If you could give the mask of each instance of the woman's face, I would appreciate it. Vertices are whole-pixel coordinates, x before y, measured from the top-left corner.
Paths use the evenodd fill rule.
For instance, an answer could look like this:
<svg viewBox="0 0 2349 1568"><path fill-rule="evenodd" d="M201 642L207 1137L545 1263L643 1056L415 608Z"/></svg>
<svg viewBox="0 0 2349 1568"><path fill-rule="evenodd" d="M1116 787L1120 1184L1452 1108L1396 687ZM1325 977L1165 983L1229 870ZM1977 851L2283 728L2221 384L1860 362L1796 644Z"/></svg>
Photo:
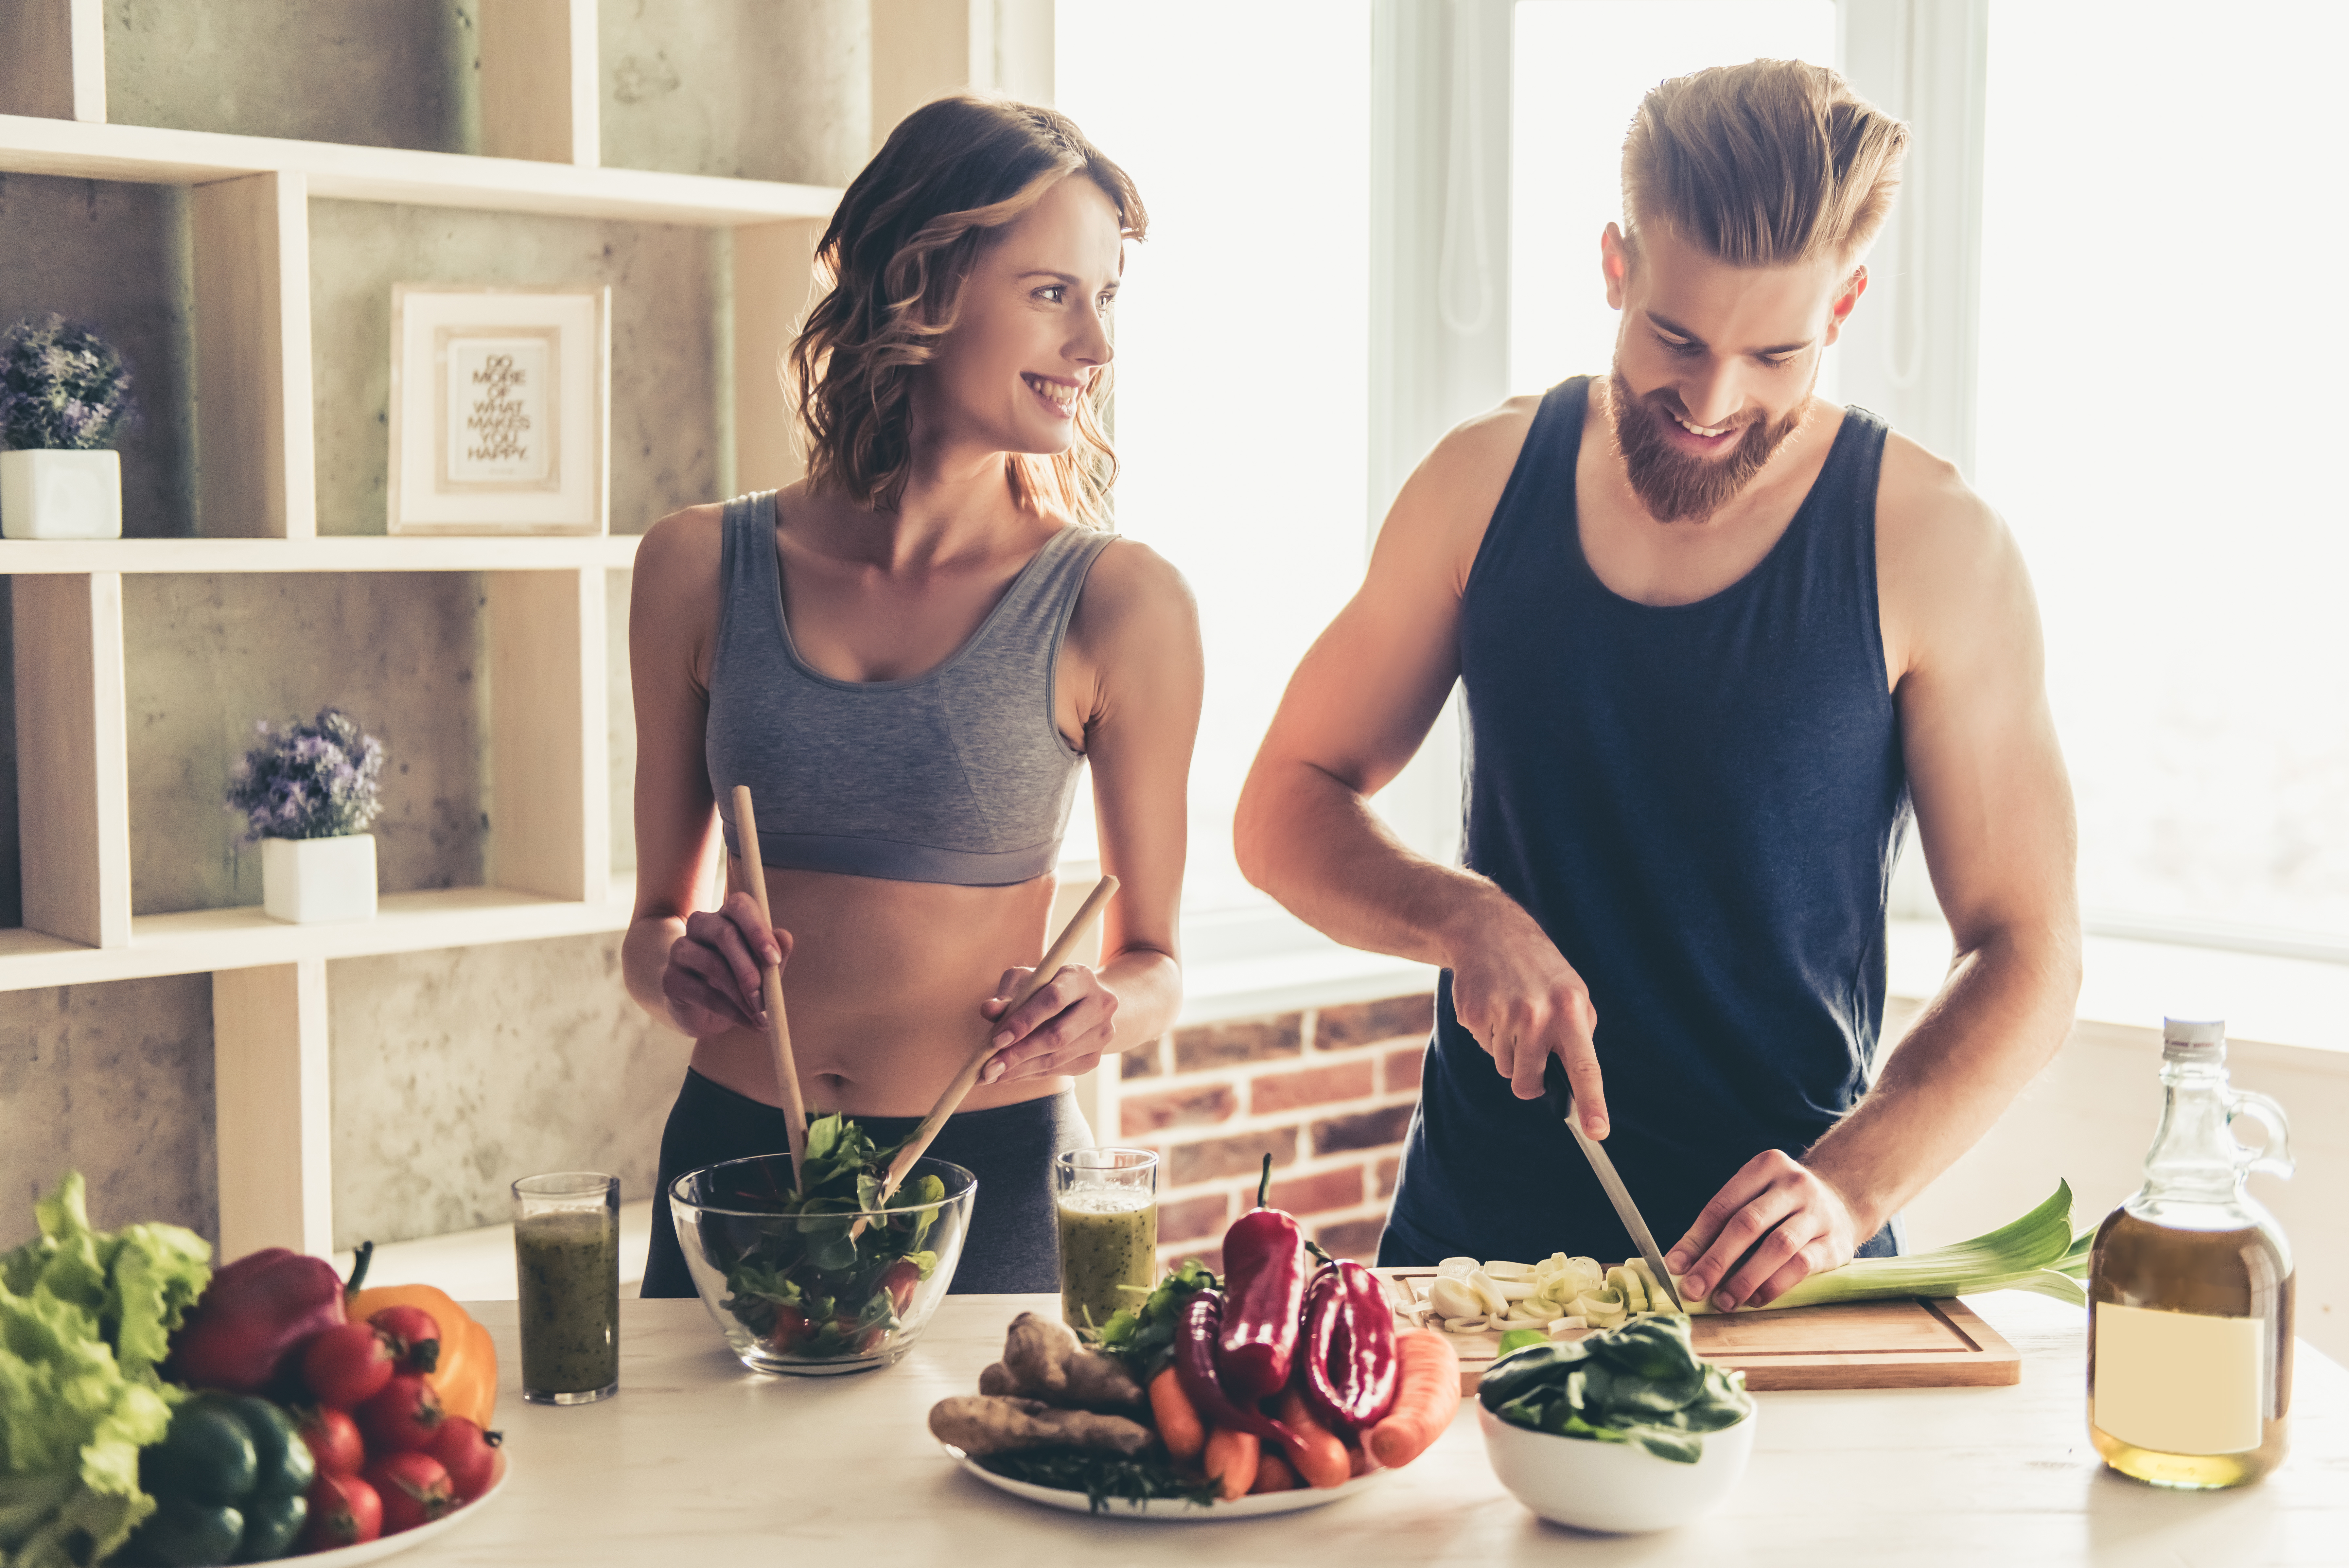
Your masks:
<svg viewBox="0 0 2349 1568"><path fill-rule="evenodd" d="M1071 446L1076 402L1113 356L1106 327L1122 266L1122 239L1115 206L1092 180L1078 174L1061 181L981 253L961 292L957 326L943 340L916 396L920 424L934 442L998 452L1055 455Z"/></svg>

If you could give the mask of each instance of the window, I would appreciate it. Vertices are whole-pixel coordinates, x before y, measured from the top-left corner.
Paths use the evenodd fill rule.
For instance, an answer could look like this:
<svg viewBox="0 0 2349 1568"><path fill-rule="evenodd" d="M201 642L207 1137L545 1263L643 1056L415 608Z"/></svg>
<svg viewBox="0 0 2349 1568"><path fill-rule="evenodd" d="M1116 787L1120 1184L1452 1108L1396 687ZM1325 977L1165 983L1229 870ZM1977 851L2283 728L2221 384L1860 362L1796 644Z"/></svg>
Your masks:
<svg viewBox="0 0 2349 1568"><path fill-rule="evenodd" d="M1707 67L1766 57L1835 62L1837 17L1832 0L1522 0L1516 8L1513 108L1509 385L1513 392L1537 392L1573 374L1605 372L1611 363L1619 317L1605 303L1599 268L1599 238L1608 223L1620 221L1620 150L1630 120L1645 93L1658 82Z"/></svg>
<svg viewBox="0 0 2349 1568"><path fill-rule="evenodd" d="M1056 8L1057 105L1134 179L1151 216L1150 239L1131 248L1116 315L1114 437L1122 470L1115 493L1119 531L1151 545L1184 572L1199 601L1206 648L1206 699L1192 780L1185 909L1194 913L1261 903L1234 864L1230 824L1240 786L1290 671L1357 584L1365 557L1367 473L1370 8L1352 0L1304 0L1275 5L1206 0L1175 8L1101 0L1061 0ZM1083 855L1090 822L1072 825L1067 854Z"/></svg>
<svg viewBox="0 0 2349 1568"><path fill-rule="evenodd" d="M2081 888L2092 928L2255 939L2249 927L2336 944L2349 939L2349 509L2339 478L2337 355L2349 311L2331 277L2348 230L2329 169L2339 62L2349 50L2349 10L2326 3L2218 7L2195 0L2148 0L2124 9L1999 0L1991 12L1983 225L1978 486L2013 526L2033 569L2047 635L2049 687L2081 810Z"/></svg>

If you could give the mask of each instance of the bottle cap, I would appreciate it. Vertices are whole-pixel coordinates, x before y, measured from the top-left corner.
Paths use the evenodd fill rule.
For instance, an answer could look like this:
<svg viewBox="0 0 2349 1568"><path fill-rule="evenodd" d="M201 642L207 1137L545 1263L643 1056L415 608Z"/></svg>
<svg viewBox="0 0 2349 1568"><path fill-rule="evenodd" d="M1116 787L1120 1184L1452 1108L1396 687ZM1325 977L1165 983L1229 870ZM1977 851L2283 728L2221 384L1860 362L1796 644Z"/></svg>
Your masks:
<svg viewBox="0 0 2349 1568"><path fill-rule="evenodd" d="M2173 1058L2223 1048L2226 1039L2224 1022L2220 1020L2192 1020L2165 1018L2164 1030L2165 1054Z"/></svg>

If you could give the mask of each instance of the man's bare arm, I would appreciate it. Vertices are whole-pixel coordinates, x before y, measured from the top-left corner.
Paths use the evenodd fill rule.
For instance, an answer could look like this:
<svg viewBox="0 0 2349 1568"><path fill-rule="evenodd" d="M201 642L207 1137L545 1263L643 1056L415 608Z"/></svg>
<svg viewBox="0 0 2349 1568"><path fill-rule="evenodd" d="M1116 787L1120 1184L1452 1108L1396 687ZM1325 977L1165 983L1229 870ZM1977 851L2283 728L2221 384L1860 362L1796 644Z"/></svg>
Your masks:
<svg viewBox="0 0 2349 1568"><path fill-rule="evenodd" d="M1763 1305L1816 1269L1834 1267L1974 1144L2058 1049L2070 1026L2081 977L2073 801L2044 691L2043 639L2028 576L2011 534L1947 465L1897 438L1887 448L1878 549L1886 622L1906 644L1888 649L1900 673L1895 693L1920 841L1956 949L1950 974L1857 1106L1795 1163L1775 1150L1757 1158L1705 1210L1668 1262L1678 1270L1688 1258L1691 1290Z"/></svg>
<svg viewBox="0 0 2349 1568"><path fill-rule="evenodd" d="M1455 1011L1523 1099L1539 1097L1545 1063L1553 1053L1567 1062L1588 1131L1605 1137L1604 1093L1591 1036L1595 1020L1584 983L1525 910L1485 877L1417 856L1385 828L1367 803L1417 752L1456 680L1461 597L1468 572L1531 421L1535 400L1519 399L1451 432L1406 483L1381 531L1364 585L1300 662L1249 774L1235 818L1235 845L1242 873L1310 925L1345 944L1450 968Z"/></svg>

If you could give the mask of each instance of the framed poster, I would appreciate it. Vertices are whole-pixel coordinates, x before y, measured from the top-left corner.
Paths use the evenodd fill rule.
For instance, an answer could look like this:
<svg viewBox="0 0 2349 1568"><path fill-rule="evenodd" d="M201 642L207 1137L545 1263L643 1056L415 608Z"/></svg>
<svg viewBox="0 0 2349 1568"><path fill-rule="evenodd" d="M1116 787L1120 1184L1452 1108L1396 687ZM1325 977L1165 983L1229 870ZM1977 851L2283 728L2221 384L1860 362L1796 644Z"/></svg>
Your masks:
<svg viewBox="0 0 2349 1568"><path fill-rule="evenodd" d="M388 532L394 535L603 534L607 528L609 287L605 286L567 288L472 287L398 283L392 294Z"/></svg>

